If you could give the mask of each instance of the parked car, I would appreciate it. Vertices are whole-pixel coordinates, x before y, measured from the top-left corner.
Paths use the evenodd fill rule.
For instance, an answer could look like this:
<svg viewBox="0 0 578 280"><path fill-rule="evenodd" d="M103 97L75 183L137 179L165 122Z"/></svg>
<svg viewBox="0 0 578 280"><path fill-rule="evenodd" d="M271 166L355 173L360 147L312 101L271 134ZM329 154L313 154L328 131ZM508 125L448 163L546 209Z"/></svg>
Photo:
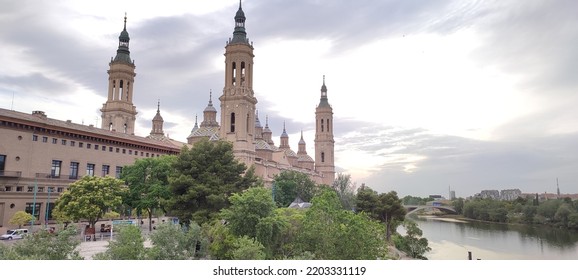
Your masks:
<svg viewBox="0 0 578 280"><path fill-rule="evenodd" d="M0 236L0 240L4 240L21 239L24 237L28 234L28 229L16 229L12 230L8 230L6 234Z"/></svg>

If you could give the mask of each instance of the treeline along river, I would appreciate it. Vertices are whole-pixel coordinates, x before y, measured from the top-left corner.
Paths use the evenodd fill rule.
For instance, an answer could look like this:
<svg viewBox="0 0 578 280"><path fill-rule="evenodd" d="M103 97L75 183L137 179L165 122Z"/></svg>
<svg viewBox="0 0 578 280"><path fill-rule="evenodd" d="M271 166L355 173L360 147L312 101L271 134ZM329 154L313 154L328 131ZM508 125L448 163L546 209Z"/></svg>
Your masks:
<svg viewBox="0 0 578 280"><path fill-rule="evenodd" d="M502 224L439 218L427 216L412 217L423 232L423 237L427 238L432 250L424 255L431 260L461 260L468 259L468 252L472 253L473 259L494 260L578 260L578 231L545 226Z"/></svg>

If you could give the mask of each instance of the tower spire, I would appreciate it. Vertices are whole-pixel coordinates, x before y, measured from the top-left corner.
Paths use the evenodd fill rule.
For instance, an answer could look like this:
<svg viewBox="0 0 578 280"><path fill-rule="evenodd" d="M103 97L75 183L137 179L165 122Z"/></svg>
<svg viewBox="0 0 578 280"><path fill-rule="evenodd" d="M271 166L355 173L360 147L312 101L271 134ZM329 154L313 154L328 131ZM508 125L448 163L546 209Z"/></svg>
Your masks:
<svg viewBox="0 0 578 280"><path fill-rule="evenodd" d="M248 44L248 40L246 36L245 23L246 18L243 10L242 9L241 0L239 2L239 7L234 18L235 20L235 26L233 34L233 39L229 42L232 43L241 43Z"/></svg>

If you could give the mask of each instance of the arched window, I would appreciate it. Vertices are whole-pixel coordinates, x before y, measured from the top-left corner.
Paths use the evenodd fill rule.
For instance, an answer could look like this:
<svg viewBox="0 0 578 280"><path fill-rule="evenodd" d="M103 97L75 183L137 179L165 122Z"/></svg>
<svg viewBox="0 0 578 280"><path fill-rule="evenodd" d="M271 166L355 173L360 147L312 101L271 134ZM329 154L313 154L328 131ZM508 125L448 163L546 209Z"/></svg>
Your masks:
<svg viewBox="0 0 578 280"><path fill-rule="evenodd" d="M331 126L330 125L330 121L331 120L327 119L327 132L330 132Z"/></svg>
<svg viewBox="0 0 578 280"><path fill-rule="evenodd" d="M246 71L245 66L245 62L241 62L241 78L240 76L241 81L240 82L242 87L245 83L245 77Z"/></svg>
<svg viewBox="0 0 578 280"><path fill-rule="evenodd" d="M236 62L233 62L232 65L232 85L235 86L236 84L236 73L237 75L236 68Z"/></svg>
<svg viewBox="0 0 578 280"><path fill-rule="evenodd" d="M113 123L111 121L109 124L109 131L112 131L113 127Z"/></svg>
<svg viewBox="0 0 578 280"><path fill-rule="evenodd" d="M325 162L325 153L323 152L321 152L321 161L322 163Z"/></svg>
<svg viewBox="0 0 578 280"><path fill-rule="evenodd" d="M321 132L325 131L324 130L324 121L325 120L321 119Z"/></svg>
<svg viewBox="0 0 578 280"><path fill-rule="evenodd" d="M119 100L123 100L123 80L120 80L119 91Z"/></svg>
<svg viewBox="0 0 578 280"><path fill-rule="evenodd" d="M231 122L230 131L231 132L235 132L235 113L231 113L230 122Z"/></svg>
<svg viewBox="0 0 578 280"><path fill-rule="evenodd" d="M126 123L124 125L124 133L127 133L128 129L127 130L128 127Z"/></svg>

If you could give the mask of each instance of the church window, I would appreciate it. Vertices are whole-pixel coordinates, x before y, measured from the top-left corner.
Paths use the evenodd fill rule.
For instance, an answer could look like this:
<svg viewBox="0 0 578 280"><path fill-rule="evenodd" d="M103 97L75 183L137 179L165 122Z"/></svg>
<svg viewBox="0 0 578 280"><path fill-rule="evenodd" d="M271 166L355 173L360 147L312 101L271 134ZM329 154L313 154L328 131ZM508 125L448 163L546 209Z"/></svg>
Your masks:
<svg viewBox="0 0 578 280"><path fill-rule="evenodd" d="M109 131L112 131L113 127L113 123L111 121L109 124Z"/></svg>
<svg viewBox="0 0 578 280"><path fill-rule="evenodd" d="M124 133L127 133L127 125L125 122L124 127Z"/></svg>
<svg viewBox="0 0 578 280"><path fill-rule="evenodd" d="M129 101L129 92L130 82L127 82L126 93L126 101Z"/></svg>
<svg viewBox="0 0 578 280"><path fill-rule="evenodd" d="M325 120L321 119L321 132L325 131L324 130L324 121Z"/></svg>
<svg viewBox="0 0 578 280"><path fill-rule="evenodd" d="M112 99L115 100L116 100L116 94L117 96L116 87L116 80L113 80L113 85L112 87L113 95Z"/></svg>
<svg viewBox="0 0 578 280"><path fill-rule="evenodd" d="M240 76L241 80L241 85L244 85L245 83L245 73L246 75L245 66L245 62L241 62L241 78Z"/></svg>
<svg viewBox="0 0 578 280"><path fill-rule="evenodd" d="M119 98L117 99L122 100L123 98L123 80L120 81L119 90L118 88L119 92Z"/></svg>
<svg viewBox="0 0 578 280"><path fill-rule="evenodd" d="M246 119L246 130L248 134L249 131L249 114L247 114Z"/></svg>
<svg viewBox="0 0 578 280"><path fill-rule="evenodd" d="M232 65L232 85L235 86L236 84L236 62L233 62Z"/></svg>
<svg viewBox="0 0 578 280"><path fill-rule="evenodd" d="M325 153L323 152L321 152L321 162L325 162Z"/></svg>
<svg viewBox="0 0 578 280"><path fill-rule="evenodd" d="M327 119L327 132L330 132L330 121L331 120Z"/></svg>
<svg viewBox="0 0 578 280"><path fill-rule="evenodd" d="M231 120L230 132L235 132L235 113L231 113L231 117L230 122Z"/></svg>

